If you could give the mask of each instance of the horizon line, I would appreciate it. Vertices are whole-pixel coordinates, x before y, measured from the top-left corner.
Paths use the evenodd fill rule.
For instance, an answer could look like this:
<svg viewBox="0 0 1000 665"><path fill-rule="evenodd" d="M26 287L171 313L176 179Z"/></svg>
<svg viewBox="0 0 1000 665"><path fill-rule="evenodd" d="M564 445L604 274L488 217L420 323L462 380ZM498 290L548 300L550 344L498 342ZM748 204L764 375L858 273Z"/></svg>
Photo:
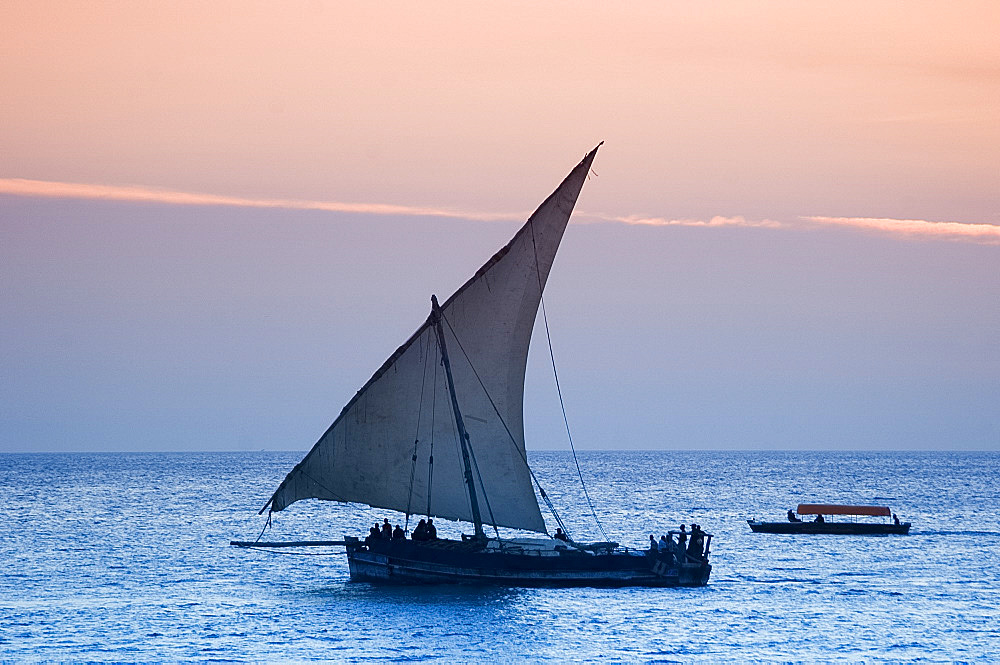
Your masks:
<svg viewBox="0 0 1000 665"><path fill-rule="evenodd" d="M622 453L668 452L675 453L771 453L779 452L800 453L980 453L1000 454L1000 450L987 448L964 448L952 449L930 448L737 448L653 448L591 449L579 449L577 452ZM234 454L257 453L286 453L303 454L308 453L309 448L293 449L281 449L261 448L236 450L216 449L201 450L191 449L161 450L20 450L0 451L0 455L39 455L62 454L112 455L125 453L142 454ZM569 448L526 448L530 452L558 452L573 453Z"/></svg>

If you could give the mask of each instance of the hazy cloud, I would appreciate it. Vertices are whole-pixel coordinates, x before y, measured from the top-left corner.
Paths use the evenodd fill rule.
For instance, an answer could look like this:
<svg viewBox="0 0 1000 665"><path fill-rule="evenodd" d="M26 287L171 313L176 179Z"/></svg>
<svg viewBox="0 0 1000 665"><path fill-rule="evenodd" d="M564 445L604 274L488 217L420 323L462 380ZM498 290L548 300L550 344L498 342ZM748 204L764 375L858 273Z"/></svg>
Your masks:
<svg viewBox="0 0 1000 665"><path fill-rule="evenodd" d="M671 219L660 217L638 215L620 216L613 216L598 214L590 214L581 212L579 216L595 221L621 223L631 225L662 226L715 227L751 227L782 228L784 224L771 220L748 220L741 216L726 217L722 216L715 216L707 220L693 219Z"/></svg>
<svg viewBox="0 0 1000 665"><path fill-rule="evenodd" d="M829 226L837 226L911 236L975 242L981 244L1000 244L1000 225L979 223L941 222L922 220L906 220L882 218L838 217L812 216L801 218L808 222Z"/></svg>
<svg viewBox="0 0 1000 665"><path fill-rule="evenodd" d="M0 180L0 194L42 197L109 200L127 202L142 202L181 205L220 206L314 210L368 214L445 217L486 221L525 219L525 214L499 214L443 208L437 208L388 204L265 198L261 199L186 192L140 186L121 186L58 182L13 178Z"/></svg>
<svg viewBox="0 0 1000 665"><path fill-rule="evenodd" d="M157 203L179 205L221 206L310 210L367 214L441 217L482 221L514 221L526 219L528 213L490 213L439 207L408 206L388 204L265 198L260 199L177 191L139 186L121 186L58 182L10 178L0 180L0 194L27 196ZM579 211L575 219L585 222L653 226L674 226L716 228L731 227L785 229L797 229L834 226L913 237L972 242L980 244L1000 245L1000 225L981 223L943 222L881 218L805 216L793 221L753 220L738 216L715 216L708 219L679 219L642 215L617 216Z"/></svg>

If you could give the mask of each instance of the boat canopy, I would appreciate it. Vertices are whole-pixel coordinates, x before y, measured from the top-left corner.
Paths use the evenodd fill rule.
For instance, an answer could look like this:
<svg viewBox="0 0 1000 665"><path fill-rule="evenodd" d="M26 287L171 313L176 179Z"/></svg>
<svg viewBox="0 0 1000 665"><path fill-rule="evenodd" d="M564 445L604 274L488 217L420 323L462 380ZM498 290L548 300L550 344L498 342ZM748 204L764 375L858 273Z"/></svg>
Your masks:
<svg viewBox="0 0 1000 665"><path fill-rule="evenodd" d="M871 506L836 505L832 504L799 504L796 512L799 514L822 515L853 515L876 516L892 516L889 507Z"/></svg>

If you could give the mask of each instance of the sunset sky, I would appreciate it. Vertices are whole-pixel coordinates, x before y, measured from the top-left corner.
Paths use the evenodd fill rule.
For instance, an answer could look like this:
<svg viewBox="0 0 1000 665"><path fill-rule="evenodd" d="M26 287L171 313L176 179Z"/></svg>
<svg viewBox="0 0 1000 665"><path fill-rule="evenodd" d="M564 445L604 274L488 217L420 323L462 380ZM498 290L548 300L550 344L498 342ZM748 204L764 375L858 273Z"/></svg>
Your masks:
<svg viewBox="0 0 1000 665"><path fill-rule="evenodd" d="M589 149L604 140L552 273L545 299L574 439L581 448L758 449L1000 449L1000 3L990 2L266 3L10 1L0 11L0 451L308 449L380 363L427 317L431 292L444 299L498 249ZM528 448L566 448L543 337L535 332L525 404Z"/></svg>

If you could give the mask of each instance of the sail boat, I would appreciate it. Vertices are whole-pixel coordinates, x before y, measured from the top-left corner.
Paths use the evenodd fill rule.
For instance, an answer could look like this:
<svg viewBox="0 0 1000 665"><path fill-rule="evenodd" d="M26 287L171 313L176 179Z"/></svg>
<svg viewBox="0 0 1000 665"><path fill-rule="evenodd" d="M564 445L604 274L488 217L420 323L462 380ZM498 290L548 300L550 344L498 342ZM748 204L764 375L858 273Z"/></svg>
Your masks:
<svg viewBox="0 0 1000 665"><path fill-rule="evenodd" d="M711 536L699 531L697 548L672 545L662 551L624 548L613 542L583 544L572 541L542 488L539 492L560 525L555 538L549 536L532 483L535 479L526 457L523 422L523 390L529 343L542 292L566 227L600 144L579 163L510 240L443 304L432 294L430 315L357 392L310 451L287 475L260 512L280 512L303 498L359 503L378 508L471 523L475 532L460 539L384 537L373 529L368 538L288 543L232 542L242 546L345 545L351 579L383 582L496 583L514 586L558 585L669 586L706 584L711 570L708 558ZM499 526L546 535L538 538L500 538Z"/></svg>

